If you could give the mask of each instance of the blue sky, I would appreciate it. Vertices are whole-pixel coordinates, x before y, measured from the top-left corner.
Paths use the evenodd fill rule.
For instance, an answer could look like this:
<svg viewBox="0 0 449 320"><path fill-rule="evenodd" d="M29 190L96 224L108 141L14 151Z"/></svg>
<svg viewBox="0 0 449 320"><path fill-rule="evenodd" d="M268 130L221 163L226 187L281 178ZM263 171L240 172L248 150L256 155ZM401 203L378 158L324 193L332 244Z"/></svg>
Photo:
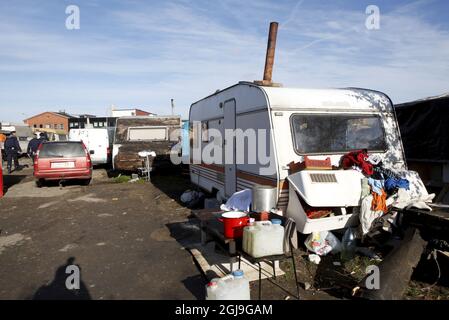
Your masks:
<svg viewBox="0 0 449 320"><path fill-rule="evenodd" d="M397 103L449 92L449 0L385 1L302 0L298 1L238 0L199 1L74 0L10 1L0 0L0 121L18 122L39 112L65 110L70 113L85 113L107 115L112 105L119 107L138 107L160 114L170 114L170 99L175 98L176 112L186 118L190 104L213 92L243 80L257 80L262 77L268 25L271 20L280 22L273 80L287 87L325 88L354 86L375 89L386 93ZM65 29L66 7L71 4L79 5L81 21L80 30ZM366 8L371 3L380 8L380 30L369 30L365 28Z"/></svg>

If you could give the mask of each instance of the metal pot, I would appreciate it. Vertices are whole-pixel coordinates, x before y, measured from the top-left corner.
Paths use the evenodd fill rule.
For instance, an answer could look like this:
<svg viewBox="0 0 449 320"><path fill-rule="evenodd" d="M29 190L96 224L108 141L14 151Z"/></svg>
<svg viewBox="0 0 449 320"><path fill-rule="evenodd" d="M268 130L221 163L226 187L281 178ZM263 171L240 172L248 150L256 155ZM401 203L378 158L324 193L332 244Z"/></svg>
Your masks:
<svg viewBox="0 0 449 320"><path fill-rule="evenodd" d="M227 212L223 214L221 219L218 219L223 222L224 228L224 236L227 238L241 238L243 235L243 229L248 223L250 219L246 213L234 211L230 211L232 212Z"/></svg>
<svg viewBox="0 0 449 320"><path fill-rule="evenodd" d="M277 192L277 188L268 186L259 185L252 188L252 211L261 212L265 211L270 212L274 208L276 208Z"/></svg>

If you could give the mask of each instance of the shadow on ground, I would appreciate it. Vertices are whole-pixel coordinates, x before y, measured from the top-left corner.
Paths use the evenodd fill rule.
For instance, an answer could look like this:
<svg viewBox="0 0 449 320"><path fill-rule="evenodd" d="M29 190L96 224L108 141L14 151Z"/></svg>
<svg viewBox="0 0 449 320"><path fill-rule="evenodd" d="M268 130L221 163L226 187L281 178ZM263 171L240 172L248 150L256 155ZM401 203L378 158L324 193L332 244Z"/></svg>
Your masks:
<svg viewBox="0 0 449 320"><path fill-rule="evenodd" d="M183 174L180 168L175 168L172 173L169 169L155 171L155 172L151 174L151 183L162 192L182 206L186 205L179 200L184 191L195 188L191 184L189 175Z"/></svg>
<svg viewBox="0 0 449 320"><path fill-rule="evenodd" d="M26 175L17 175L19 174L13 175L9 175L7 174L3 176L4 190L5 194L8 190L8 189L17 184L18 184L28 176Z"/></svg>
<svg viewBox="0 0 449 320"><path fill-rule="evenodd" d="M170 232L170 236L176 240L182 247L187 248L199 243L201 239L200 232L199 221L196 219L190 219L185 222L179 222L166 224L166 226ZM207 276L201 273L201 274L189 277L182 281L184 286L199 300L205 300L205 286L207 283ZM196 265L200 273L202 269L197 265ZM197 264L197 263L194 259L194 263Z"/></svg>
<svg viewBox="0 0 449 320"><path fill-rule="evenodd" d="M201 300L205 300L205 287L207 282L206 281L205 277L202 275L195 275L197 276L192 276L187 278L182 281L183 285L194 295L196 299Z"/></svg>
<svg viewBox="0 0 449 320"><path fill-rule="evenodd" d="M67 180L47 180L43 182L42 186L45 187L59 187L78 186L85 186L86 184L86 180L78 179L69 179Z"/></svg>
<svg viewBox="0 0 449 320"><path fill-rule="evenodd" d="M41 286L30 299L35 300L91 300L91 297L85 285L82 280L81 266L75 264L75 257L70 257L66 262L66 263L58 268L55 273L54 278L50 284ZM66 284L66 280L70 277L74 275L74 273L69 271L66 274L67 267L71 265L76 265L79 269L79 273L80 277L79 282L79 289L75 289L71 290L67 289Z"/></svg>

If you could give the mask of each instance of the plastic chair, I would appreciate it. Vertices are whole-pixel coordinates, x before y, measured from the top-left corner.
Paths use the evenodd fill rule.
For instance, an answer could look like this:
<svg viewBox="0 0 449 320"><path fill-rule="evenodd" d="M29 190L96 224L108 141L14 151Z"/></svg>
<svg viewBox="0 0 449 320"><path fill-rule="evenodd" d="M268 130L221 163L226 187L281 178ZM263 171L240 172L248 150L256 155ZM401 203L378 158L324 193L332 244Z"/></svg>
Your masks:
<svg viewBox="0 0 449 320"><path fill-rule="evenodd" d="M291 259L292 264L295 278L295 282L297 291L297 296L298 300L300 299L299 286L296 269L296 265L292 239L293 236L296 231L296 222L291 218L285 219L284 226L285 230L284 237L284 254L280 255L275 255L255 258L246 253L241 250L238 251L238 266L240 270L241 260L242 256L251 263L258 265L259 277L259 300L261 299L262 287L262 272L261 261L272 265L273 271L273 278L276 279L275 261L280 261L284 260Z"/></svg>
<svg viewBox="0 0 449 320"><path fill-rule="evenodd" d="M142 176L144 176L146 181L151 181L151 175L150 175L152 170L150 157L154 157L156 156L155 152L151 151L141 151L137 154L142 158L143 158L144 163L144 167L138 168L139 171Z"/></svg>

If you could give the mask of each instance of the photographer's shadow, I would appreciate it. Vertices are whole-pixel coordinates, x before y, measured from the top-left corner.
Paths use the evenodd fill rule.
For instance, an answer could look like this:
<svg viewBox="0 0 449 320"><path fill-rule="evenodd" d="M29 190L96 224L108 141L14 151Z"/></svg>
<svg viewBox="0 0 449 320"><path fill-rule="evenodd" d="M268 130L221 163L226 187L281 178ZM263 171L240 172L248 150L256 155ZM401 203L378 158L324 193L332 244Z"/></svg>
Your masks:
<svg viewBox="0 0 449 320"><path fill-rule="evenodd" d="M53 280L50 284L41 286L35 293L31 299L34 300L91 300L91 297L85 285L82 280L81 273L81 267L74 263L75 259L74 257L70 257L65 264L61 266L56 270L55 275ZM67 289L66 282L68 278L73 279L75 273L72 271L66 274L67 267L71 265L76 265L79 269L79 289ZM68 281L72 284L74 282Z"/></svg>

